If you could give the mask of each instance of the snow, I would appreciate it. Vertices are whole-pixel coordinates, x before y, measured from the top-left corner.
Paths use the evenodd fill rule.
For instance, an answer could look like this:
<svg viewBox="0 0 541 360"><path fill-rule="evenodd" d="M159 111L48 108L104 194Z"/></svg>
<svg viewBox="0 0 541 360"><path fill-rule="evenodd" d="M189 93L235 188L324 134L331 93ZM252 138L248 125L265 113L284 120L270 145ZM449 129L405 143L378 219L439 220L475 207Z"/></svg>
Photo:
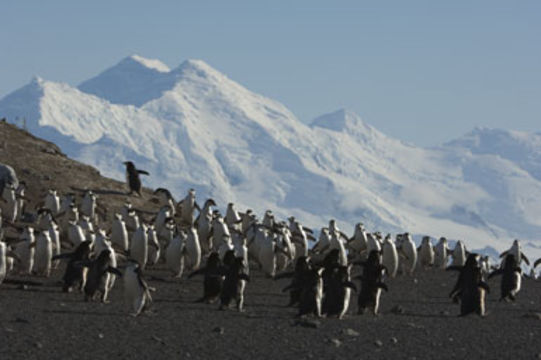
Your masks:
<svg viewBox="0 0 541 360"><path fill-rule="evenodd" d="M407 231L415 234L466 240L470 248L492 247L500 251L508 247L513 237L539 244L537 237L541 230L541 135L502 130L478 128L461 138L435 148L425 149L390 138L365 122L356 114L347 110L340 110L317 118L309 126L302 123L284 105L250 91L200 60L188 60L171 70L157 60L148 60L135 55L127 58L76 88L60 83L37 79L0 100L0 115L9 118L26 117L30 132L57 143L69 156L97 167L104 174L122 180L124 170L122 161L131 160L151 174L144 182L153 187L167 187L180 199L189 188L195 188L199 199L213 197L222 205L235 201L238 209L250 208L261 214L269 208L282 219L292 215L314 228L325 226L332 217L348 232L356 222L363 222L369 230L397 233Z"/></svg>

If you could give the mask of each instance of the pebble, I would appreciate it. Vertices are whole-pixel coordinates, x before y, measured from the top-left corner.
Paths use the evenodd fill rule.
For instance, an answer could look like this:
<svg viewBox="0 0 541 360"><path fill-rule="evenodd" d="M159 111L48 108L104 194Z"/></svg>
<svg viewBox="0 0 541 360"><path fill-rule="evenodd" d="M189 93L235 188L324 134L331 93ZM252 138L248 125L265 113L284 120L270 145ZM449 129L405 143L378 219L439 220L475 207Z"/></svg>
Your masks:
<svg viewBox="0 0 541 360"><path fill-rule="evenodd" d="M356 330L349 328L344 330L344 334L348 335L349 336L359 336L360 334Z"/></svg>
<svg viewBox="0 0 541 360"><path fill-rule="evenodd" d="M224 334L225 331L223 327L217 327L213 329L213 332L215 332L221 335Z"/></svg>
<svg viewBox="0 0 541 360"><path fill-rule="evenodd" d="M341 341L335 338L331 339L330 342L334 344L337 347L341 346L342 342L341 344Z"/></svg>
<svg viewBox="0 0 541 360"><path fill-rule="evenodd" d="M376 340L374 343L374 345L378 347L382 347L383 346L383 342L380 340Z"/></svg>
<svg viewBox="0 0 541 360"><path fill-rule="evenodd" d="M103 333L99 333L98 336L98 338L103 339L104 337Z"/></svg>
<svg viewBox="0 0 541 360"><path fill-rule="evenodd" d="M398 339L395 337L391 337L390 341L394 344L397 344L398 343Z"/></svg>
<svg viewBox="0 0 541 360"><path fill-rule="evenodd" d="M34 345L39 349L42 349L43 348L43 344L40 342L36 342Z"/></svg>

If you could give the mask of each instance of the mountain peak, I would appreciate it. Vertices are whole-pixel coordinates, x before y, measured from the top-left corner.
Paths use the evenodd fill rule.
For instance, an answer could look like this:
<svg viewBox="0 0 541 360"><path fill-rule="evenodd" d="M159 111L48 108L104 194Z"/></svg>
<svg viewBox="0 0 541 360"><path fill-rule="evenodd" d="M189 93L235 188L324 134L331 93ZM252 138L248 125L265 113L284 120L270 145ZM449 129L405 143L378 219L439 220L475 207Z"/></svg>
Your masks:
<svg viewBox="0 0 541 360"><path fill-rule="evenodd" d="M358 130L367 129L371 128L363 122L359 115L347 109L341 109L334 112L322 115L313 120L310 127L320 127L339 132L350 130Z"/></svg>
<svg viewBox="0 0 541 360"><path fill-rule="evenodd" d="M189 59L184 61L180 66L175 69L175 71L185 76L192 76L194 75L201 78L212 79L210 78L222 79L226 76L202 60L196 59Z"/></svg>
<svg viewBox="0 0 541 360"><path fill-rule="evenodd" d="M165 73L170 72L170 68L158 59L151 59L145 58L136 54L134 54L129 56L122 60L119 64L126 63L132 63L134 62L145 67L149 69L155 70L159 72Z"/></svg>

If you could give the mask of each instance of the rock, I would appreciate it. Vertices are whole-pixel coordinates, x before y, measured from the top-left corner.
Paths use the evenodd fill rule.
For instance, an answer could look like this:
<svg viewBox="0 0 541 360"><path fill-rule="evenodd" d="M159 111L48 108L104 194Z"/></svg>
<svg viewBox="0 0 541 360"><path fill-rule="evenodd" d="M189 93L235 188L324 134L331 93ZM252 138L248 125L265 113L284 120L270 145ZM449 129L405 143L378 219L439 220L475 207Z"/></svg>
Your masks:
<svg viewBox="0 0 541 360"><path fill-rule="evenodd" d="M103 339L104 338L104 334L103 333L99 333L98 336L98 338Z"/></svg>
<svg viewBox="0 0 541 360"><path fill-rule="evenodd" d="M417 284L418 283L418 279L414 278L413 281L414 284Z"/></svg>
<svg viewBox="0 0 541 360"><path fill-rule="evenodd" d="M380 340L376 340L374 343L375 346L377 347L381 347L383 346L383 342Z"/></svg>
<svg viewBox="0 0 541 360"><path fill-rule="evenodd" d="M165 345L165 341L159 337L154 335L151 338L157 342L161 343L161 344Z"/></svg>
<svg viewBox="0 0 541 360"><path fill-rule="evenodd" d="M37 347L35 348L41 349L43 348L43 344L40 342L36 342L34 345Z"/></svg>
<svg viewBox="0 0 541 360"><path fill-rule="evenodd" d="M344 330L344 334L350 336L359 336L360 334L356 330L349 328L348 328Z"/></svg>
<svg viewBox="0 0 541 360"><path fill-rule="evenodd" d="M440 311L440 315L447 316L451 315L450 314L449 311L443 310L444 311Z"/></svg>
<svg viewBox="0 0 541 360"><path fill-rule="evenodd" d="M396 344L398 343L398 339L395 337L391 337L390 341L392 342L390 343Z"/></svg>
<svg viewBox="0 0 541 360"><path fill-rule="evenodd" d="M213 332L215 332L221 335L224 334L225 331L223 327L217 327L213 329Z"/></svg>
<svg viewBox="0 0 541 360"><path fill-rule="evenodd" d="M394 306L391 310L390 309L391 313L396 314L404 314L405 312L405 311L402 306L398 305Z"/></svg>
<svg viewBox="0 0 541 360"><path fill-rule="evenodd" d="M28 290L28 285L24 284L20 284L22 285L19 285L18 289L23 290Z"/></svg>
<svg viewBox="0 0 541 360"><path fill-rule="evenodd" d="M330 340L331 343L337 347L340 347L342 343L341 342L339 339L334 338Z"/></svg>

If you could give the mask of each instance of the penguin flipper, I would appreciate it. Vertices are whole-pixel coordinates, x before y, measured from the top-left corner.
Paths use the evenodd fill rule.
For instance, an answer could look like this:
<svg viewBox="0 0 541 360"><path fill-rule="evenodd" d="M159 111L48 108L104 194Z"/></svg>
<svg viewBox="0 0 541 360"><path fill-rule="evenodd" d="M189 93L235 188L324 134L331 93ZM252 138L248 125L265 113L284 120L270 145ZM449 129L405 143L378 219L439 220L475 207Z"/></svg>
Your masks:
<svg viewBox="0 0 541 360"><path fill-rule="evenodd" d="M503 252L502 252L499 257L501 258L507 255L509 251L508 250Z"/></svg>
<svg viewBox="0 0 541 360"><path fill-rule="evenodd" d="M525 261L524 262L528 265L530 265L529 259L524 255L525 254L521 252L521 259Z"/></svg>
<svg viewBox="0 0 541 360"><path fill-rule="evenodd" d="M106 271L113 274L119 276L117 277L122 277L122 273L116 268L109 266Z"/></svg>
<svg viewBox="0 0 541 360"><path fill-rule="evenodd" d="M148 172L144 170L139 170L138 168L137 173L144 175L150 175L149 172Z"/></svg>
<svg viewBox="0 0 541 360"><path fill-rule="evenodd" d="M541 262L541 258L537 259L534 263L534 266L532 267L536 268Z"/></svg>

